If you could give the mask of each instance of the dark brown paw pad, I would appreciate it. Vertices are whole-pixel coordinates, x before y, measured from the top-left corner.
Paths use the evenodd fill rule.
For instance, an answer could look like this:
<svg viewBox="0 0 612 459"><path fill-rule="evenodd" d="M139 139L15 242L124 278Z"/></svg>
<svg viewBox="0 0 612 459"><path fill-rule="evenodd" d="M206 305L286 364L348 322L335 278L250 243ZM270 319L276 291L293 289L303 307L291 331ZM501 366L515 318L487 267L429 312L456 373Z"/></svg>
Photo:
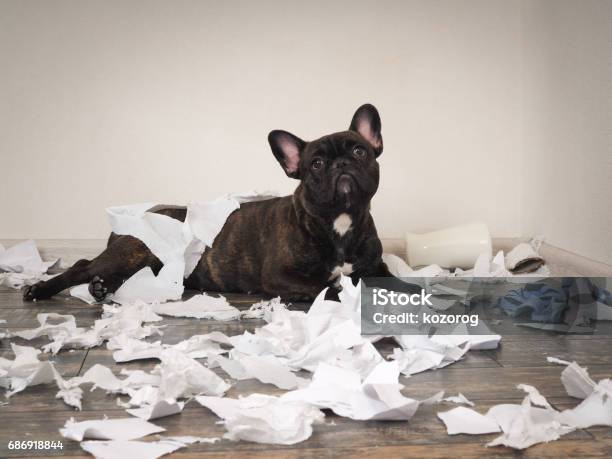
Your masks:
<svg viewBox="0 0 612 459"><path fill-rule="evenodd" d="M51 296L45 287L44 282L45 281L41 281L36 284L25 287L23 291L23 297L24 301L35 301L41 299L47 299L51 297Z"/></svg>
<svg viewBox="0 0 612 459"><path fill-rule="evenodd" d="M101 301L105 299L107 295L108 290L104 285L104 281L100 276L95 276L91 281L88 288L89 292L94 298L97 301Z"/></svg>
<svg viewBox="0 0 612 459"><path fill-rule="evenodd" d="M36 285L28 285L30 286L26 286L23 290L23 300L26 301L32 301L36 299L37 299L36 293L37 287Z"/></svg>

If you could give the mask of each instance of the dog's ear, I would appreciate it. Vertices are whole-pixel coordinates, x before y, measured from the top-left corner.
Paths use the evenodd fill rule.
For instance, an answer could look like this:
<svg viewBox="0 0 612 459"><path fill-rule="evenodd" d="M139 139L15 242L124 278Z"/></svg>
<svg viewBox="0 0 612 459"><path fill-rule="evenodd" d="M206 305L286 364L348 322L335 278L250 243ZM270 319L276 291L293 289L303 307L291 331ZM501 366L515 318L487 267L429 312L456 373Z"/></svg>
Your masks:
<svg viewBox="0 0 612 459"><path fill-rule="evenodd" d="M381 134L381 122L379 114L376 108L370 104L365 104L358 108L353 117L349 129L350 130L358 133L362 136L371 144L375 151L377 157L383 152L383 142Z"/></svg>
<svg viewBox="0 0 612 459"><path fill-rule="evenodd" d="M306 144L303 140L288 132L280 130L274 130L268 135L268 140L274 155L283 168L288 177L299 179L299 164L301 152Z"/></svg>

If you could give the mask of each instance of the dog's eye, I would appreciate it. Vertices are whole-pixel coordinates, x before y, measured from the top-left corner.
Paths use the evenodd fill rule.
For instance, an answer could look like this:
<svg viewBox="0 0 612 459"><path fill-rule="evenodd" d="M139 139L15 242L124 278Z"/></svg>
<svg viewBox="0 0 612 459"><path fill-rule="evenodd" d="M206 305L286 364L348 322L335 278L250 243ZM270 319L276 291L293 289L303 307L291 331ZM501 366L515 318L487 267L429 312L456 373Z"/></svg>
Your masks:
<svg viewBox="0 0 612 459"><path fill-rule="evenodd" d="M311 165L312 169L317 170L321 169L322 168L324 164L323 160L319 158L315 158L312 162Z"/></svg>
<svg viewBox="0 0 612 459"><path fill-rule="evenodd" d="M363 148L358 146L353 149L353 154L355 157L362 158L366 156L366 150Z"/></svg>

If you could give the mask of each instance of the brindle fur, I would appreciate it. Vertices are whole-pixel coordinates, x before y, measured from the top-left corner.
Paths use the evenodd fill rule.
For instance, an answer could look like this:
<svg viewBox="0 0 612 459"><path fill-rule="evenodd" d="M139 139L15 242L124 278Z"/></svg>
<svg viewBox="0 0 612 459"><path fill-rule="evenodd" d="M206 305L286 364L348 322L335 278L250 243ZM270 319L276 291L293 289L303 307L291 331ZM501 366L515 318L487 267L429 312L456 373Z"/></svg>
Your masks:
<svg viewBox="0 0 612 459"><path fill-rule="evenodd" d="M378 114L372 105L364 105L356 113L350 130L329 135L307 143L283 131L274 131L269 135L273 152L289 176L301 179L300 183L293 195L269 200L244 203L230 216L210 248L205 251L194 271L184 282L186 287L202 291L261 293L293 301L312 299L326 286L334 286L330 274L335 267L348 263L353 265L352 278L391 275L381 259L382 249L370 211L370 201L378 186L379 176L377 158L383 148ZM117 290L125 280L148 265L157 275L163 264L137 237L121 236L112 233L109 238L107 248L93 260L80 260L65 272L47 281L40 282L24 290L25 300L48 298L71 286L89 282L89 292L99 301ZM285 153L276 140L280 136L290 135L300 150L299 169L291 171L286 167ZM379 145L373 145L360 134L355 126L359 116L369 118L371 131L379 136ZM182 221L186 218L186 207L159 206L149 210ZM334 221L343 212L351 217L351 227L343 236L333 230ZM338 192L338 179L342 174L350 176L349 192ZM314 158L325 158L326 170L317 172L310 169ZM364 148L368 153L363 160L350 155L356 147Z"/></svg>

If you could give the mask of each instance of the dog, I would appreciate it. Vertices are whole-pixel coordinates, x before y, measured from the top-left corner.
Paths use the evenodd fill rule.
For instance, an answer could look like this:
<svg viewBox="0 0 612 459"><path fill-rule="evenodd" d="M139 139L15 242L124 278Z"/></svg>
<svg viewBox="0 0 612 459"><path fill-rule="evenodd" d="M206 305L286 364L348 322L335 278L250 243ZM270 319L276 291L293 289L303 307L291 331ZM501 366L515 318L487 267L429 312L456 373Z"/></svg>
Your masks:
<svg viewBox="0 0 612 459"><path fill-rule="evenodd" d="M230 215L211 247L203 253L194 271L184 281L184 287L202 291L260 293L290 301L310 301L326 286L334 288L342 274L349 276L355 281L363 277L390 277L390 272L382 260L382 247L370 210L370 203L379 186L379 157L383 150L380 115L374 105L366 104L357 109L347 131L338 132L307 142L288 132L280 130L270 132L268 140L274 155L288 176L300 182L291 196L245 203ZM73 285L89 283L89 291L97 301L103 301L107 295L116 291L124 281L147 265L157 275L163 264L138 238L111 233L105 250L93 260L80 260L60 275L25 288L23 294L25 300L46 299ZM186 207L160 206L148 210L184 221L187 213Z"/></svg>

